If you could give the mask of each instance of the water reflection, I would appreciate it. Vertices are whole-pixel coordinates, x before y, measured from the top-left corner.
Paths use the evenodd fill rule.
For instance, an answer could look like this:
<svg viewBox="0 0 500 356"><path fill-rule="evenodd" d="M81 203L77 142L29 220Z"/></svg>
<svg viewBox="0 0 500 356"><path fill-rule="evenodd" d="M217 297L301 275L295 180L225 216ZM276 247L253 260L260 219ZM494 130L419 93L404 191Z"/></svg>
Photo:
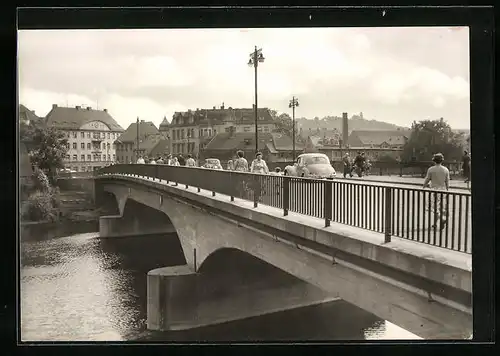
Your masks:
<svg viewBox="0 0 500 356"><path fill-rule="evenodd" d="M21 253L21 336L23 341L119 341L130 340L149 341L195 341L308 340L345 340L415 338L415 336L362 310L342 301L313 306L181 332L151 332L146 330L146 275L149 270L164 266L185 263L177 236L161 236L100 240L97 233L81 233L69 236L52 238L47 235L43 237L22 236ZM255 260L229 256L218 265L207 265L214 275L221 275L231 263L234 278L247 281L256 280L256 276L263 273ZM288 279L281 272L269 269L264 272L277 285Z"/></svg>

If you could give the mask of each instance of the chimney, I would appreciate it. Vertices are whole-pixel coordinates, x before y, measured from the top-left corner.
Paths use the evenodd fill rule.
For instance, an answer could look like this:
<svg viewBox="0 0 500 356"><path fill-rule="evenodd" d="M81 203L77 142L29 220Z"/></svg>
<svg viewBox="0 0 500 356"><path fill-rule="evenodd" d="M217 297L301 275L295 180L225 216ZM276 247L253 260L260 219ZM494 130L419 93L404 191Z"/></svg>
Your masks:
<svg viewBox="0 0 500 356"><path fill-rule="evenodd" d="M213 106L213 110L216 110L216 106Z"/></svg>
<svg viewBox="0 0 500 356"><path fill-rule="evenodd" d="M81 107L82 106L75 106L76 110L79 110Z"/></svg>
<svg viewBox="0 0 500 356"><path fill-rule="evenodd" d="M221 106L221 109L224 110L224 101Z"/></svg>
<svg viewBox="0 0 500 356"><path fill-rule="evenodd" d="M90 107L85 108L89 111L90 109L91 111L91 107Z"/></svg>
<svg viewBox="0 0 500 356"><path fill-rule="evenodd" d="M344 145L347 145L348 139L348 113L342 113L342 140Z"/></svg>
<svg viewBox="0 0 500 356"><path fill-rule="evenodd" d="M145 123L145 120L140 120L140 123Z"/></svg>
<svg viewBox="0 0 500 356"><path fill-rule="evenodd" d="M108 112L106 108L102 110L105 112Z"/></svg>
<svg viewBox="0 0 500 356"><path fill-rule="evenodd" d="M53 109L58 107L58 105L56 104L52 104L52 107Z"/></svg>

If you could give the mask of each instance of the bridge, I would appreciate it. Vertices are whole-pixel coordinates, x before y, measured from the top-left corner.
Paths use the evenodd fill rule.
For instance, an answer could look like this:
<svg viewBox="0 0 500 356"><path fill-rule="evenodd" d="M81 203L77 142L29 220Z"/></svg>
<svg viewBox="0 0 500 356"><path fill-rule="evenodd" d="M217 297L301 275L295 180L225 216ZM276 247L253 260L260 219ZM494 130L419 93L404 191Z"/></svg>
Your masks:
<svg viewBox="0 0 500 356"><path fill-rule="evenodd" d="M398 326L426 339L463 339L472 335L471 214L471 195L467 192L442 192L397 186L335 180L322 180L159 165L113 165L100 170L94 182L97 204L115 204L116 215L100 217L100 232L102 239L131 235L177 232L187 265L156 269L148 273L148 329L173 330L185 328L188 321L200 317L200 279L205 264L225 250L238 250L251 255ZM435 216L448 216L446 225L442 226Z"/></svg>

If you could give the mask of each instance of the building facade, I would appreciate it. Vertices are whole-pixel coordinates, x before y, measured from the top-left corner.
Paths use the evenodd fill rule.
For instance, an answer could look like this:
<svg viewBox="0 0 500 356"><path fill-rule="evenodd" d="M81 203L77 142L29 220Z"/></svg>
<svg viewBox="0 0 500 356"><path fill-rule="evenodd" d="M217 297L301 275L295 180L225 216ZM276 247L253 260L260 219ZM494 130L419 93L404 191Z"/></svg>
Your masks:
<svg viewBox="0 0 500 356"><path fill-rule="evenodd" d="M117 158L117 162L125 164L135 163L138 156L148 157L161 155L165 155L169 153L169 143L165 131L161 132L152 121L139 120L139 124L135 123L130 124L128 128L119 136L115 142Z"/></svg>
<svg viewBox="0 0 500 356"><path fill-rule="evenodd" d="M186 154L190 153L197 157L210 141L219 133L248 133L255 132L255 114L253 108L247 109L240 109L231 107L225 108L223 104L220 108L188 110L187 112L176 112L173 116L172 121L168 127L168 135L170 138L170 151L174 154ZM268 108L258 109L258 132L269 133L275 129L275 123Z"/></svg>
<svg viewBox="0 0 500 356"><path fill-rule="evenodd" d="M64 132L68 140L68 150L65 161L65 167L79 172L92 171L111 164L116 161L116 151L114 142L119 136L123 132L123 128L113 119L106 109L102 110L95 110L89 107L85 108L80 106L70 107L60 107L54 103L52 109L47 115L45 119L46 125L57 129Z"/></svg>

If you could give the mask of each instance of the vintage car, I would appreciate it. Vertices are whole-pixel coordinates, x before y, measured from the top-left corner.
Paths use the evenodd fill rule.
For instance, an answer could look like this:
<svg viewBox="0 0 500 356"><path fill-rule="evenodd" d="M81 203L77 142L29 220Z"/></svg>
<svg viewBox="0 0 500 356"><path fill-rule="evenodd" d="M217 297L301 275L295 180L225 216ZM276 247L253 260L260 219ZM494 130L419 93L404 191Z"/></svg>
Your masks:
<svg viewBox="0 0 500 356"><path fill-rule="evenodd" d="M297 161L294 165L290 165L285 167L284 171L284 175L292 176L313 178L324 179L332 179L336 177L336 172L330 163L329 157L324 154L320 153L306 153L298 156Z"/></svg>
<svg viewBox="0 0 500 356"><path fill-rule="evenodd" d="M203 168L210 169L221 170L223 169L219 159L211 158L209 158L205 160L205 164L201 167Z"/></svg>

